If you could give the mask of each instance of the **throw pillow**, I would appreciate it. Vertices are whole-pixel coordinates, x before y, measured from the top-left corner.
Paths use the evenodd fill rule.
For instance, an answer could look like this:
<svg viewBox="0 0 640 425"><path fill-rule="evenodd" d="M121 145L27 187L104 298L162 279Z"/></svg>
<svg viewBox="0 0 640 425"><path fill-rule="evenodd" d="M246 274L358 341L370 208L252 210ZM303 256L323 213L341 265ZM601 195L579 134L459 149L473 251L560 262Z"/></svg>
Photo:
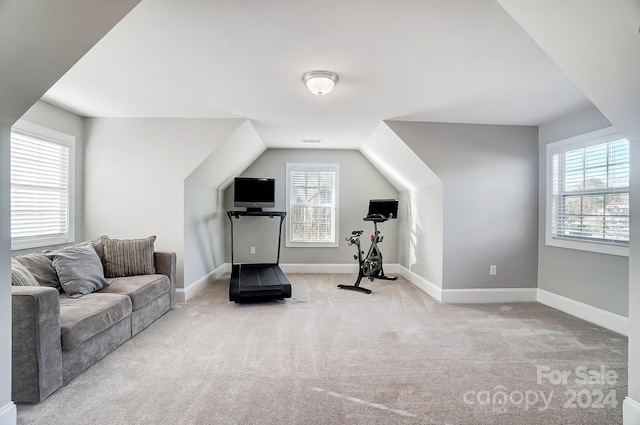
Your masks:
<svg viewBox="0 0 640 425"><path fill-rule="evenodd" d="M62 289L55 269L52 264L52 260L42 253L29 253L14 257L14 259L25 267L35 278L38 282L40 286L46 286L53 287L59 290Z"/></svg>
<svg viewBox="0 0 640 425"><path fill-rule="evenodd" d="M53 259L52 263L57 273L63 289L71 298L76 298L94 292L107 286L110 282L105 279L102 264L94 248L89 245L67 247L49 254Z"/></svg>
<svg viewBox="0 0 640 425"><path fill-rule="evenodd" d="M38 282L31 272L24 266L19 262L13 258L11 260L11 284L14 286L39 286Z"/></svg>
<svg viewBox="0 0 640 425"><path fill-rule="evenodd" d="M150 274L155 274L154 249L155 235L144 239L130 239L126 240L110 239L103 236L104 252L105 276L110 278L113 277L121 277Z"/></svg>
<svg viewBox="0 0 640 425"><path fill-rule="evenodd" d="M92 246L98 255L98 256L103 264L104 266L104 246L102 240L104 238L109 238L106 236L102 236L95 239L79 243L80 244L76 244L80 246L83 245L88 245Z"/></svg>

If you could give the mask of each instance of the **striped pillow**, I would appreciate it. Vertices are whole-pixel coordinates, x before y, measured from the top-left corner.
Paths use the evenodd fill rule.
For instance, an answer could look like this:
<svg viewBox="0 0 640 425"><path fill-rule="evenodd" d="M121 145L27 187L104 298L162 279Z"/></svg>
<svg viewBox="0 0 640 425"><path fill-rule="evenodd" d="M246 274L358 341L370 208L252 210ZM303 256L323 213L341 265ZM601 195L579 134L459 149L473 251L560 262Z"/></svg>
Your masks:
<svg viewBox="0 0 640 425"><path fill-rule="evenodd" d="M38 282L31 272L24 266L19 262L13 258L11 260L11 284L14 286L39 286Z"/></svg>
<svg viewBox="0 0 640 425"><path fill-rule="evenodd" d="M126 240L110 239L105 236L102 240L104 247L104 259L105 277L109 278L151 274L155 274L154 251L154 243L157 236L151 236L145 239L130 239Z"/></svg>

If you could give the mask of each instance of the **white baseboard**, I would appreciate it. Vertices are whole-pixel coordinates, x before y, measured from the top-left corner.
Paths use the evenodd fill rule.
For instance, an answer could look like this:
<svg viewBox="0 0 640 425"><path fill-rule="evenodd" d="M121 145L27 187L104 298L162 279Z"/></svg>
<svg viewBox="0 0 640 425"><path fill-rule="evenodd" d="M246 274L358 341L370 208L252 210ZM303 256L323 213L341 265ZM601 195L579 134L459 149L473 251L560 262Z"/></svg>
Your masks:
<svg viewBox="0 0 640 425"><path fill-rule="evenodd" d="M637 401L629 397L625 397L623 404L623 425L640 425L640 403Z"/></svg>
<svg viewBox="0 0 640 425"><path fill-rule="evenodd" d="M557 294L540 289L538 289L538 302L606 328L623 335L628 336L628 329L629 325L628 318L610 312Z"/></svg>
<svg viewBox="0 0 640 425"><path fill-rule="evenodd" d="M358 275L358 264L355 262L351 264L313 264L291 263L280 264L280 267L284 273L300 273L302 274L307 273L330 274L351 274ZM404 268L398 264L388 264L384 265L384 271L386 275L400 274Z"/></svg>
<svg viewBox="0 0 640 425"><path fill-rule="evenodd" d="M537 288L474 288L472 289L442 289L442 297L441 302L446 303L502 303L525 302L537 302Z"/></svg>
<svg viewBox="0 0 640 425"><path fill-rule="evenodd" d="M15 405L12 401L0 407L0 425L16 425L17 421L17 410Z"/></svg>
<svg viewBox="0 0 640 425"><path fill-rule="evenodd" d="M412 271L402 266L397 265L400 274L418 288L436 300L440 302L442 301L442 288L418 275Z"/></svg>
<svg viewBox="0 0 640 425"><path fill-rule="evenodd" d="M403 266L397 265L400 274L406 279L439 302L446 303L494 303L517 302L535 302L537 298L536 288L485 288L463 289L444 289L420 276Z"/></svg>
<svg viewBox="0 0 640 425"><path fill-rule="evenodd" d="M309 273L332 274L358 274L358 266L356 262L352 264L306 264L296 263L280 264L280 267L284 273Z"/></svg>
<svg viewBox="0 0 640 425"><path fill-rule="evenodd" d="M187 302L203 289L211 281L217 279L225 273L229 273L231 269L230 263L224 263L215 269L184 288L176 288L176 296L177 302Z"/></svg>

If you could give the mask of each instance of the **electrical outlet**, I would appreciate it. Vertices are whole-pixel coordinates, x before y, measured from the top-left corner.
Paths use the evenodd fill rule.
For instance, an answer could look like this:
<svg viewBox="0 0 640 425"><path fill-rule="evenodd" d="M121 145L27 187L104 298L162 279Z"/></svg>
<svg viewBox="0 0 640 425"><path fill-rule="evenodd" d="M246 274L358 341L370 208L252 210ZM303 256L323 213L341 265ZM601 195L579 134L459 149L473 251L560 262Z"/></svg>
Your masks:
<svg viewBox="0 0 640 425"><path fill-rule="evenodd" d="M497 273L497 265L490 265L490 269L489 271L490 275L496 275Z"/></svg>
<svg viewBox="0 0 640 425"><path fill-rule="evenodd" d="M253 245L250 249L250 254L255 254L256 252L255 246L254 248Z"/></svg>

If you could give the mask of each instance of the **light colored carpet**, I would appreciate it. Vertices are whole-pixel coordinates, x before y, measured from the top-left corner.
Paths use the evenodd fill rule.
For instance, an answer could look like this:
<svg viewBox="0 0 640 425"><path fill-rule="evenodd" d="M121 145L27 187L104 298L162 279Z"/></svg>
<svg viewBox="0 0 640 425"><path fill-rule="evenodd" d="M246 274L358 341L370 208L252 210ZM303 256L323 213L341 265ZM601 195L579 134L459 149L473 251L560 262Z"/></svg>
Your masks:
<svg viewBox="0 0 640 425"><path fill-rule="evenodd" d="M522 424L622 424L622 403L627 391L627 340L623 336L536 303L471 305L439 304L405 280L365 282L374 292L370 295L338 289L336 284L352 284L353 275L292 274L293 299L255 304L236 304L227 302L228 278L211 283L195 300L177 306L157 322L38 405L18 405L18 423L52 425L97 424L434 424L439 425ZM582 383L581 368L591 372L592 379ZM569 373L566 382L549 382L563 373Z"/></svg>

